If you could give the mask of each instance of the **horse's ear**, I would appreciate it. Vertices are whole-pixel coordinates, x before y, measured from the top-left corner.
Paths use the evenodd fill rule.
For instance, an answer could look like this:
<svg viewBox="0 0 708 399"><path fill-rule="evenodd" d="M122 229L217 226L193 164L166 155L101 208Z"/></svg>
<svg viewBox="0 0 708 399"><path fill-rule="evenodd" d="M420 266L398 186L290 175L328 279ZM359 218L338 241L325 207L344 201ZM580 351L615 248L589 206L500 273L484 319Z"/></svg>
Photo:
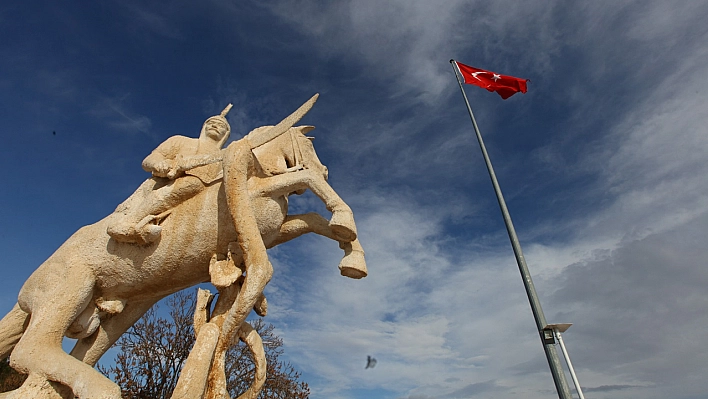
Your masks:
<svg viewBox="0 0 708 399"><path fill-rule="evenodd" d="M299 129L302 134L305 135L312 130L316 128L315 127L310 125L306 125L302 126L298 126L297 129Z"/></svg>

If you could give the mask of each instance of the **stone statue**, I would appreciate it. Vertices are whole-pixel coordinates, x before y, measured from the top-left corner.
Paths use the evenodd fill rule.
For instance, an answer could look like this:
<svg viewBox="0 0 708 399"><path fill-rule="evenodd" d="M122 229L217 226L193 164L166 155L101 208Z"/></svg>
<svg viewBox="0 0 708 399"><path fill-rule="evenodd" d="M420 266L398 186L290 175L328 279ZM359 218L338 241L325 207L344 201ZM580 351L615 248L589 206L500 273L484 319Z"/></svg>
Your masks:
<svg viewBox="0 0 708 399"><path fill-rule="evenodd" d="M230 126L225 117L233 105L229 104L220 115L210 117L205 121L198 139L181 136L171 137L155 149L142 163L144 169L149 172L156 178L163 178L138 206L133 206L125 216L125 219L108 226L107 233L118 241L145 244L152 242L159 236L161 229L160 225L151 223L157 216L199 193L208 185L220 179L222 174L220 151L230 134Z"/></svg>
<svg viewBox="0 0 708 399"><path fill-rule="evenodd" d="M263 289L273 274L266 249L311 232L336 240L345 253L339 267L342 275L357 279L367 276L363 250L359 242L351 209L327 183L328 170L318 159L310 138L304 135L312 126L293 127L318 99L316 95L277 125L257 128L243 138L221 149L230 131L224 113L206 120L199 139L170 138L145 159L143 166L154 174L109 216L76 232L29 277L20 291L17 304L0 322L0 359L10 355L10 366L31 376L17 391L0 394L0 398L58 398L117 399L121 397L119 387L94 369L94 365L122 334L159 300L184 288L211 281L221 290L228 293L209 316L199 311L197 349L215 359L233 337L240 336L257 353L257 340L243 323L253 308L263 315L267 309ZM288 195L310 190L322 200L332 215L329 221L316 213L288 215ZM201 378L180 379L182 392L195 392L194 383L201 386L214 397L229 398L215 388L207 388ZM63 336L75 337L77 341L70 354L62 351ZM201 372L214 378L220 372L213 366Z"/></svg>
<svg viewBox="0 0 708 399"><path fill-rule="evenodd" d="M213 309L210 308L214 297L208 290L199 289L194 317L194 329L196 336L196 341L183 368L171 399L188 399L192 398L213 399L229 398L225 368L226 352L237 338L245 342L253 354L254 362L254 380L248 390L237 399L255 399L265 383L267 367L264 348L260 336L245 320L239 328L226 331L223 326L232 324L233 313L229 311L233 306L241 288L243 268L236 264L230 250L226 260L220 261L215 254L210 263L211 282L219 290L219 297ZM262 297L254 309L260 316L265 316L267 309L266 298ZM240 276L235 280L228 276Z"/></svg>

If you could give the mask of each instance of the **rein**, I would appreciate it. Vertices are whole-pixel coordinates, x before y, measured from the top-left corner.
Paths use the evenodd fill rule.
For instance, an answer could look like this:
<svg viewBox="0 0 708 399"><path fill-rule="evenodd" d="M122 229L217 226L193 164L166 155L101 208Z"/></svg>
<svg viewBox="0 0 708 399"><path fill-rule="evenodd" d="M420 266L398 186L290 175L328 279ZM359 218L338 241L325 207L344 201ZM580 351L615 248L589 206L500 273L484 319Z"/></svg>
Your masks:
<svg viewBox="0 0 708 399"><path fill-rule="evenodd" d="M293 172L306 169L306 168L302 163L303 156L302 151L295 135L296 134L294 130L290 130L289 135L290 133L291 146L295 163L295 165L291 167L286 169L282 172L277 174Z"/></svg>
<svg viewBox="0 0 708 399"><path fill-rule="evenodd" d="M301 169L305 168L302 162L303 157L301 149L294 130L291 130L290 133L291 142L293 149L294 156L295 162L295 167L299 167Z"/></svg>

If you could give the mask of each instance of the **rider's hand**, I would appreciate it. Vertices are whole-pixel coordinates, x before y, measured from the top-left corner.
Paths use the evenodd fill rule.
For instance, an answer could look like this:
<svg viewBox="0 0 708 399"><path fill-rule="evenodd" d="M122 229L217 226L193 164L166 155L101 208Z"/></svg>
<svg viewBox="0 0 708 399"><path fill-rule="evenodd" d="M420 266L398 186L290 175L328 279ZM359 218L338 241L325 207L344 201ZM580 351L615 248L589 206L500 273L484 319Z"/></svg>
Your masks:
<svg viewBox="0 0 708 399"><path fill-rule="evenodd" d="M179 154L178 153L173 162L172 167L168 176L172 179L173 179L180 173L188 169L189 169L185 163L186 159L183 155Z"/></svg>
<svg viewBox="0 0 708 399"><path fill-rule="evenodd" d="M168 179L174 179L182 172L189 169L189 166L186 164L187 158L180 154L178 154L175 158L171 165L170 169L167 175Z"/></svg>
<svg viewBox="0 0 708 399"><path fill-rule="evenodd" d="M168 177L171 172L173 168L172 163L166 160L162 160L152 165L152 171L153 175L160 177Z"/></svg>

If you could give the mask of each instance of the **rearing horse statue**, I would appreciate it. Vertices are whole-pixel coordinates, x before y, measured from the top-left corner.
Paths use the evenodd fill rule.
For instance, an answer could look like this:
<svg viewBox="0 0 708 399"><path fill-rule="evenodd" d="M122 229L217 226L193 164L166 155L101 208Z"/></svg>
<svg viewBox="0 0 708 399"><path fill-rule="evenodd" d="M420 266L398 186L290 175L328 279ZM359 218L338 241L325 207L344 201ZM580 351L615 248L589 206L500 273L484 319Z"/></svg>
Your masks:
<svg viewBox="0 0 708 399"><path fill-rule="evenodd" d="M256 304L272 274L272 268L264 250L311 231L337 241L345 254L339 266L342 276L361 278L367 275L363 249L358 240L350 209L327 182L328 170L318 159L310 138L304 135L311 127L291 127L305 114L296 112L278 125L259 129L222 150L223 177L158 219L161 229L160 238L146 246L117 241L105 232L122 214L116 212L97 222L79 229L29 277L20 291L17 304L0 322L0 359L10 354L12 367L31 376L29 380L43 380L69 387L77 397L84 399L121 399L120 388L92 367L120 336L160 299L185 288L210 281L209 266L215 253L222 258L230 251L234 263L245 265L243 284L224 328L233 335ZM318 214L288 215L288 195L310 190L322 200L333 215L329 221ZM129 206L143 197L156 183L157 179L149 179L122 205ZM62 340L65 335L79 339L69 355L62 350Z"/></svg>

